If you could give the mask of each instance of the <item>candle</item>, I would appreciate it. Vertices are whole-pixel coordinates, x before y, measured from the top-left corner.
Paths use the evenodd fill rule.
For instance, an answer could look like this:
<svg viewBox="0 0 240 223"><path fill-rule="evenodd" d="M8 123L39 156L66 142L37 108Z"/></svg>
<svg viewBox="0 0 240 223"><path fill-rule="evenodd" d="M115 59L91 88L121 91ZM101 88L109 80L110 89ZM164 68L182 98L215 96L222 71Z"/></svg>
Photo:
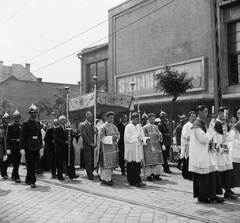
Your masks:
<svg viewBox="0 0 240 223"><path fill-rule="evenodd" d="M212 114L214 114L214 106L212 106Z"/></svg>

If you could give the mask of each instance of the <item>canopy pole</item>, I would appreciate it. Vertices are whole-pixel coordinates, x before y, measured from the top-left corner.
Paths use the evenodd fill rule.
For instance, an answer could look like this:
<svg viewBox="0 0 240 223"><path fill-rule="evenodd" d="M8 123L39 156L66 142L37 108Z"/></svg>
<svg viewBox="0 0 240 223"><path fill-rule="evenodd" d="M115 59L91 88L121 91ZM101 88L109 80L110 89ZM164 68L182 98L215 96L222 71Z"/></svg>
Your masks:
<svg viewBox="0 0 240 223"><path fill-rule="evenodd" d="M94 85L94 127L96 127L96 121L97 113L96 115L97 111L97 82L98 78L99 77L95 76L93 78L94 82L95 80ZM96 145L97 141L97 136L98 135L94 134L94 145Z"/></svg>

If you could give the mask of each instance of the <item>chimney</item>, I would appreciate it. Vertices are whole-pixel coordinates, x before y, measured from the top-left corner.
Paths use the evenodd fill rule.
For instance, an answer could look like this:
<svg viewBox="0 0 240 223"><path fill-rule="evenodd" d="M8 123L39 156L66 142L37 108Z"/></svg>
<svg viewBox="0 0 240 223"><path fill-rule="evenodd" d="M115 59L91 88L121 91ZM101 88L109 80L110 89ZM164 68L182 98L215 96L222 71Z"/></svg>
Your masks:
<svg viewBox="0 0 240 223"><path fill-rule="evenodd" d="M30 72L30 64L29 63L25 63L25 69L27 74L31 73Z"/></svg>
<svg viewBox="0 0 240 223"><path fill-rule="evenodd" d="M42 78L37 78L37 82L42 83Z"/></svg>

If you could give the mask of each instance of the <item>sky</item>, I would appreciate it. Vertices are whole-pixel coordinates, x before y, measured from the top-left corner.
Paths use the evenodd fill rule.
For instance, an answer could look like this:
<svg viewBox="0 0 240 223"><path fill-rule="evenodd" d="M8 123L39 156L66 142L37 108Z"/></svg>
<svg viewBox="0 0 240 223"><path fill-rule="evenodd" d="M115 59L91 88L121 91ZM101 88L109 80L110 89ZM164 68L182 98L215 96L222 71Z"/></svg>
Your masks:
<svg viewBox="0 0 240 223"><path fill-rule="evenodd" d="M126 0L0 0L0 59L6 67L15 64L22 64L24 67L26 62L31 64L31 71L37 78L42 78L44 82L55 82L72 84L76 84L80 79L80 62L76 54L84 48L108 42L108 22L103 22L108 19L108 10ZM82 34L80 34L101 22L102 24ZM56 46L66 41L68 42L58 47ZM49 49L56 47L53 51ZM70 42L67 40L73 38ZM62 61L64 57L68 57ZM55 64L48 66L53 63Z"/></svg>

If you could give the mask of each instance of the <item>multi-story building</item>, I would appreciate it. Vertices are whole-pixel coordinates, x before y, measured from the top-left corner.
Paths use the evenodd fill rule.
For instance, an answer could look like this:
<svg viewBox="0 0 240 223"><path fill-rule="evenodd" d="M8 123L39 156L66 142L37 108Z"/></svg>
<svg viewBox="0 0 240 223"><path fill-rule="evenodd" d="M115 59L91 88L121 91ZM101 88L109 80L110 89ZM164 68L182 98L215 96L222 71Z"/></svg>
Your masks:
<svg viewBox="0 0 240 223"><path fill-rule="evenodd" d="M65 88L66 84L58 83L47 82L43 82L41 78L35 77L30 71L30 64L25 68L21 65L4 66L3 65L1 69L1 62L0 65L0 69L5 70L5 76L7 71L10 74L1 79L0 80L0 100L8 99L12 103L11 110L12 111L8 110L8 114L12 115L13 111L17 108L22 115L22 120L28 119L28 109L32 103L36 105L41 99L48 98L53 105L57 98L53 96L57 93L57 88ZM69 93L69 97L75 97L79 95L80 91L80 81L79 84L73 85L75 84L67 84L70 89ZM44 113L40 115L41 120L52 120L55 116L48 116ZM16 71L18 67L19 72Z"/></svg>
<svg viewBox="0 0 240 223"><path fill-rule="evenodd" d="M225 105L230 107L230 115L236 115L236 110L239 109L240 95L240 1L234 0L223 1L195 0L133 0L123 2L123 3L109 10L109 33L108 54L104 56L108 59L108 72L107 70L108 91L131 95L132 94L140 99L141 107L142 111L159 113L160 109L169 112L171 97L161 92L156 92L155 85L154 75L162 70L165 65L169 65L171 68L180 71L186 71L188 75L193 77L193 88L183 95L179 97L176 103L174 113L175 120L179 114L186 114L191 110L195 110L196 106L200 104L204 104L208 106L210 111L214 103L214 98L218 98ZM83 85L87 86L86 77L90 78L90 71L82 70ZM88 59L88 64L90 64L94 57L92 54ZM132 80L135 84L132 92L131 85ZM83 67L88 67L88 65L82 63ZM94 54L96 51L90 51Z"/></svg>

